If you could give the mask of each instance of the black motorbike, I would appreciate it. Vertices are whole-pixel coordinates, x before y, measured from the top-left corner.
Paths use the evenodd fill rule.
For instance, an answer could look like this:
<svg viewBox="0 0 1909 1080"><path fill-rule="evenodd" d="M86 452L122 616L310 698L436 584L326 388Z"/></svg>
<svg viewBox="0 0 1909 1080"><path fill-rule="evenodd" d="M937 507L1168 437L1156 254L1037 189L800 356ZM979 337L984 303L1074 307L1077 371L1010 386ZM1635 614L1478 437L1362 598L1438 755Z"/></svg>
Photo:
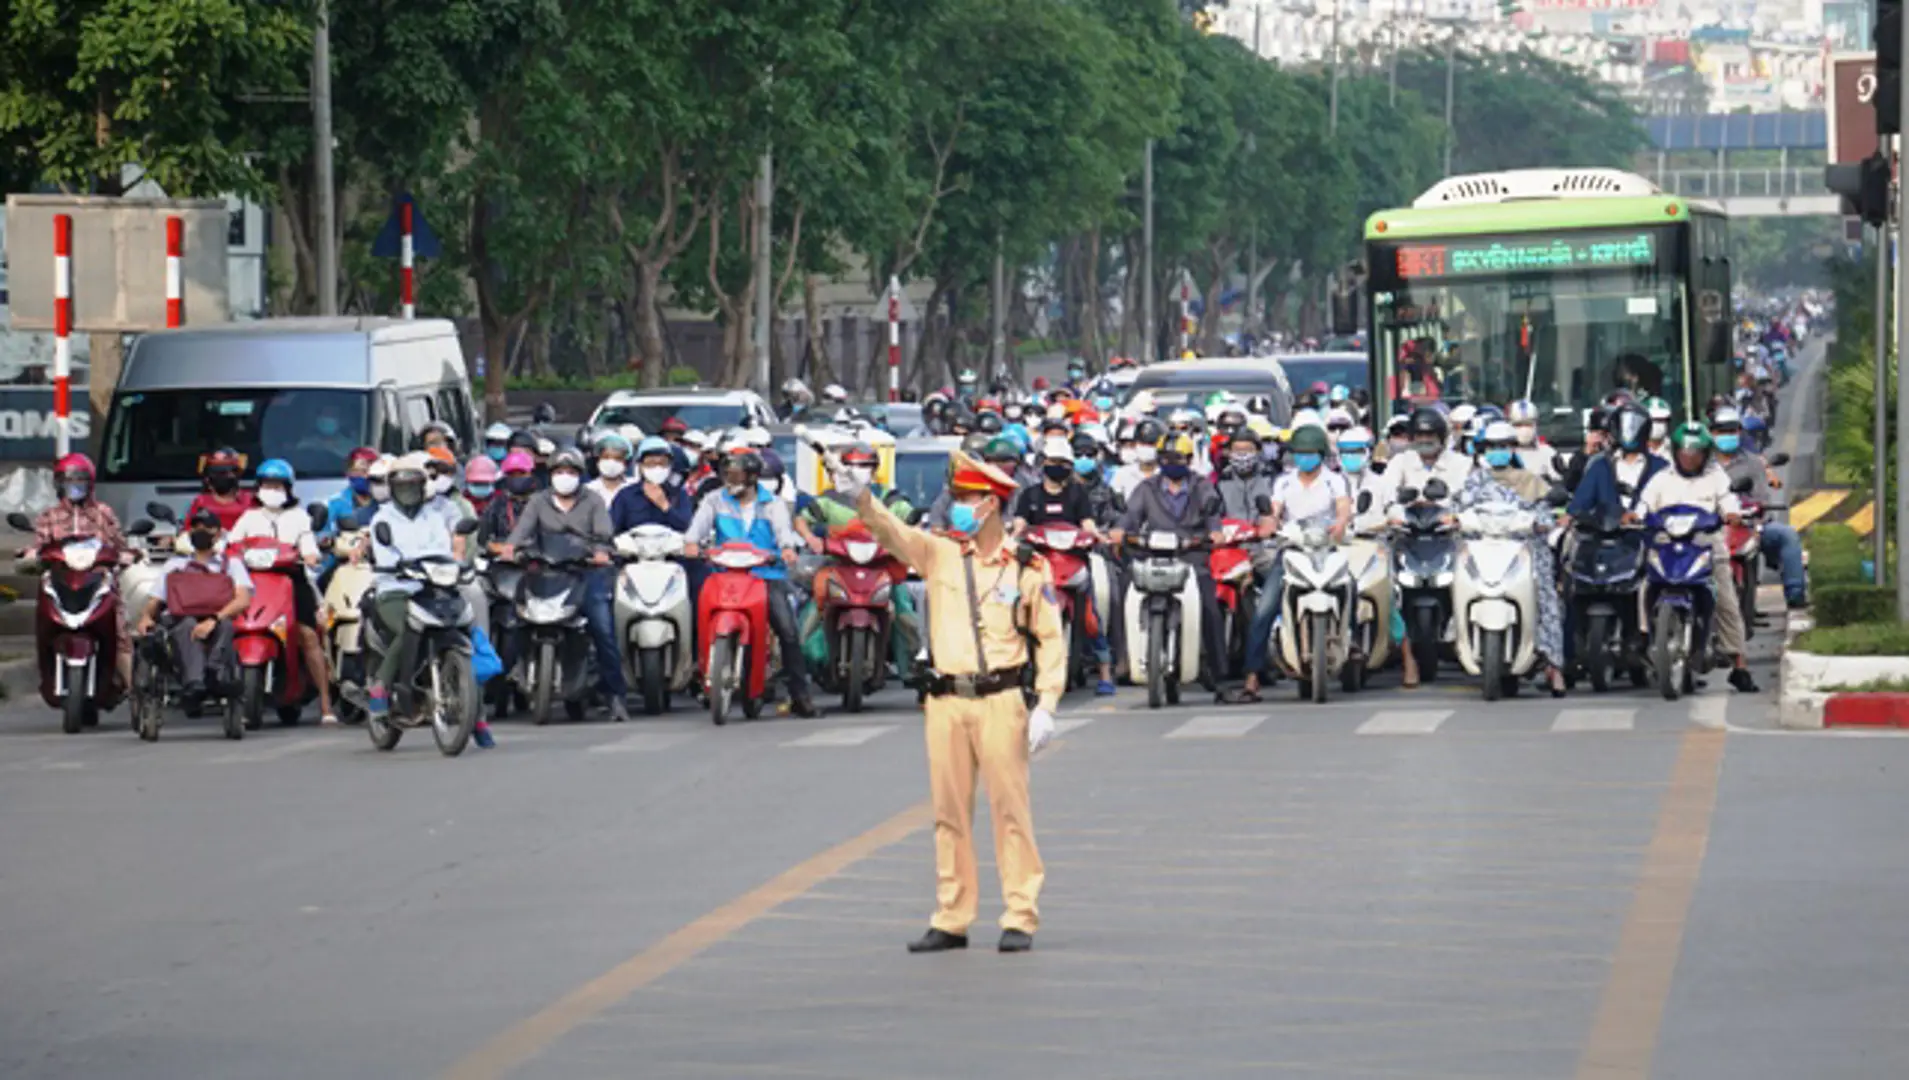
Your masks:
<svg viewBox="0 0 1909 1080"><path fill-rule="evenodd" d="M472 630L474 615L462 592L473 572L447 554L400 561L395 575L420 587L409 599L406 621L417 640L409 670L400 671L391 688L390 710L383 714L367 714L366 727L374 746L381 751L394 750L406 729L429 725L439 750L446 756L456 756L466 749L483 707L472 667ZM376 671L394 642L376 617L374 589L362 600L364 671ZM388 548L392 542L388 523L374 525L374 537ZM467 536L477 528L475 519L459 523L458 534Z"/></svg>
<svg viewBox="0 0 1909 1080"><path fill-rule="evenodd" d="M1581 673L1598 693L1607 690L1614 674L1626 673L1637 688L1649 685L1651 671L1645 645L1647 638L1639 618L1639 596L1643 581L1648 534L1641 526L1623 524L1621 512L1610 506L1575 518L1576 546L1568 565L1565 582L1574 678Z"/></svg>
<svg viewBox="0 0 1909 1080"><path fill-rule="evenodd" d="M1395 574L1408 647L1412 649L1422 682L1435 680L1446 628L1452 613L1452 588L1456 566L1457 535L1444 502L1450 494L1448 486L1439 478L1431 478L1422 491L1407 486L1397 492L1402 514L1393 521Z"/></svg>

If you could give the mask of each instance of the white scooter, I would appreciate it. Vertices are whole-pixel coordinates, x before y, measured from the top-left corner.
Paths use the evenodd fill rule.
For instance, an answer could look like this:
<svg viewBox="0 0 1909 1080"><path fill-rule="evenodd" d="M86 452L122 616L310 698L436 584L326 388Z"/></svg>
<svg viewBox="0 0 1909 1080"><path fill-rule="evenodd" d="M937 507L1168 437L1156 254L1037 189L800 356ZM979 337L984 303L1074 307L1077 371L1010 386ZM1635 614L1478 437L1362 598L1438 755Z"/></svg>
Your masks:
<svg viewBox="0 0 1909 1080"><path fill-rule="evenodd" d="M1356 665L1348 663L1352 628L1357 615L1358 584L1344 550L1332 542L1324 525L1289 522L1280 531L1282 577L1277 642L1281 666L1297 679L1300 697L1322 704L1328 699L1327 681Z"/></svg>
<svg viewBox="0 0 1909 1080"><path fill-rule="evenodd" d="M1457 515L1461 540L1452 590L1457 654L1464 671L1482 677L1485 700L1517 694L1520 679L1536 668L1538 616L1537 586L1527 545L1542 524L1538 515L1512 504L1477 507Z"/></svg>
<svg viewBox="0 0 1909 1080"><path fill-rule="evenodd" d="M331 553L337 561L320 602L319 627L329 669L340 690L336 700L340 721L359 724L364 718L363 710L342 691L347 687L364 688L366 679L362 636L364 612L361 606L373 583L373 571L368 550L368 538L362 525L348 520L341 523L331 542Z"/></svg>
<svg viewBox="0 0 1909 1080"><path fill-rule="evenodd" d="M623 642L633 688L640 692L646 714L657 715L668 709L671 694L687 691L697 676L692 609L686 569L674 559L683 553L683 535L661 524L646 524L616 537L613 545L623 565L619 572L614 605L617 639Z"/></svg>
<svg viewBox="0 0 1909 1080"><path fill-rule="evenodd" d="M1190 565L1180 555L1186 547L1178 533L1156 530L1145 535L1142 553L1135 557L1123 614L1132 680L1147 683L1149 708L1178 703L1180 686L1187 673L1199 673L1201 657L1201 604L1197 580Z"/></svg>

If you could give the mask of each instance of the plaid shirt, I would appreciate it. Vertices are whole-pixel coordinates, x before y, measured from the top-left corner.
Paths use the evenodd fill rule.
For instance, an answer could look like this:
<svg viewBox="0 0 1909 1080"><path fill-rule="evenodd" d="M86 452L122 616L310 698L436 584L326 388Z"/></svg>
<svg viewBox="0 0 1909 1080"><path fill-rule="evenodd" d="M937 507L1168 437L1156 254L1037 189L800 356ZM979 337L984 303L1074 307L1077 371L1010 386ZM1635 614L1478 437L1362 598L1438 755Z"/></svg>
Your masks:
<svg viewBox="0 0 1909 1080"><path fill-rule="evenodd" d="M88 498L84 503L76 504L62 501L42 512L35 523L36 541L40 547L74 536L93 536L117 550L125 550L127 541L112 510L97 500Z"/></svg>

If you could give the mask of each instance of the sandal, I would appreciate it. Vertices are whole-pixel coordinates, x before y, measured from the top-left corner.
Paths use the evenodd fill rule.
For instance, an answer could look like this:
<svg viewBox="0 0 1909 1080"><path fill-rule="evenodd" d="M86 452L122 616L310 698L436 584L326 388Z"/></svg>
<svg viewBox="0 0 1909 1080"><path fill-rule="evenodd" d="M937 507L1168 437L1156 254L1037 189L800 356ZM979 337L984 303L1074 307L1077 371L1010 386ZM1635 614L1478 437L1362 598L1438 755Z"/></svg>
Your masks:
<svg viewBox="0 0 1909 1080"><path fill-rule="evenodd" d="M1224 704L1236 705L1257 704L1261 702L1260 696L1256 690L1249 689L1242 687L1223 696Z"/></svg>

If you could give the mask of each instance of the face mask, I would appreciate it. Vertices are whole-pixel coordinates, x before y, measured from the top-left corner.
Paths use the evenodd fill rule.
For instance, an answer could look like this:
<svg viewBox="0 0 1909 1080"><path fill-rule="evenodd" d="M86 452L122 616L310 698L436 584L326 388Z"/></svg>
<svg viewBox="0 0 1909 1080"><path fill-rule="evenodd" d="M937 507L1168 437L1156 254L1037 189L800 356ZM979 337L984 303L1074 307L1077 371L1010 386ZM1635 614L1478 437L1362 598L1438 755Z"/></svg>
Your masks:
<svg viewBox="0 0 1909 1080"><path fill-rule="evenodd" d="M515 474L505 478L504 483L505 490L512 496L519 497L527 496L535 490L537 482L534 476L523 474Z"/></svg>
<svg viewBox="0 0 1909 1080"><path fill-rule="evenodd" d="M949 509L949 524L952 531L965 536L972 536L977 533L983 519L977 512L974 505L963 503L953 503Z"/></svg>
<svg viewBox="0 0 1909 1080"><path fill-rule="evenodd" d="M1097 470L1097 463L1092 457L1077 457L1074 462L1074 466L1076 473L1083 477L1091 477Z"/></svg>
<svg viewBox="0 0 1909 1080"><path fill-rule="evenodd" d="M1500 469L1508 467L1512 463L1513 453L1509 448L1494 448L1486 451L1484 455L1487 465L1494 469Z"/></svg>
<svg viewBox="0 0 1909 1080"><path fill-rule="evenodd" d="M503 445L491 445L486 447L486 455L494 462L501 463L508 453L508 447Z"/></svg>
<svg viewBox="0 0 1909 1080"><path fill-rule="evenodd" d="M449 494L454 485L453 479L447 475L434 476L429 480L428 487L429 492L433 495L441 496Z"/></svg>
<svg viewBox="0 0 1909 1080"><path fill-rule="evenodd" d="M336 435L340 426L336 418L329 416L320 416L315 422L315 428L319 434L327 437Z"/></svg>
<svg viewBox="0 0 1909 1080"><path fill-rule="evenodd" d="M1135 462L1138 456L1137 447L1130 445L1119 447L1118 456L1119 461L1123 464L1130 464Z"/></svg>
<svg viewBox="0 0 1909 1080"><path fill-rule="evenodd" d="M470 497L477 500L484 500L490 498L494 491L494 486L490 484L470 484L467 489Z"/></svg>
<svg viewBox="0 0 1909 1080"><path fill-rule="evenodd" d="M671 473L670 467L666 465L652 465L641 468L641 474L644 481L651 484L661 485L667 481Z"/></svg>
<svg viewBox="0 0 1909 1080"><path fill-rule="evenodd" d="M83 502L88 496L90 492L90 487L83 483L67 484L63 489L65 498L70 502L75 503Z"/></svg>
<svg viewBox="0 0 1909 1080"><path fill-rule="evenodd" d="M683 451L686 457L689 467L693 469L700 461L702 456L700 451L685 447Z"/></svg>
<svg viewBox="0 0 1909 1080"><path fill-rule="evenodd" d="M1437 457L1444 449L1442 444L1436 441L1427 440L1415 442L1414 447L1416 451L1421 457L1429 460Z"/></svg>
<svg viewBox="0 0 1909 1080"><path fill-rule="evenodd" d="M1135 462L1143 466L1152 466L1157 460L1157 448L1150 446L1138 446L1135 451Z"/></svg>
<svg viewBox="0 0 1909 1080"><path fill-rule="evenodd" d="M217 533L211 530L199 529L190 530L190 542L195 551L206 552L212 550L217 538Z"/></svg>
<svg viewBox="0 0 1909 1080"><path fill-rule="evenodd" d="M370 491L370 483L367 476L352 476L348 478L348 486L354 495L361 497L368 496Z"/></svg>
<svg viewBox="0 0 1909 1080"><path fill-rule="evenodd" d="M1256 470L1260 459L1258 454L1254 452L1235 452L1229 455L1230 463L1235 472L1242 474L1249 474Z"/></svg>
<svg viewBox="0 0 1909 1080"><path fill-rule="evenodd" d="M624 475L627 466L622 459L607 457L600 460L598 464L599 475L606 478L615 479Z"/></svg>
<svg viewBox="0 0 1909 1080"><path fill-rule="evenodd" d="M380 503L390 501L390 487L388 483L374 483L369 484L370 495L373 500Z"/></svg>
<svg viewBox="0 0 1909 1080"><path fill-rule="evenodd" d="M209 477L208 484L212 491L218 494L225 495L232 493L238 486L238 476L228 473L219 473Z"/></svg>
<svg viewBox="0 0 1909 1080"><path fill-rule="evenodd" d="M1310 473L1319 469L1323 463L1323 454L1309 452L1297 452L1292 456L1295 468L1304 473Z"/></svg>
<svg viewBox="0 0 1909 1080"><path fill-rule="evenodd" d="M870 467L852 466L849 471L854 481L861 485L872 484L875 470Z"/></svg>
<svg viewBox="0 0 1909 1080"><path fill-rule="evenodd" d="M1342 451L1340 455L1340 463L1343 470L1350 474L1357 474L1363 471L1367 463L1368 455L1362 451Z"/></svg>
<svg viewBox="0 0 1909 1080"><path fill-rule="evenodd" d="M1162 463L1159 467L1160 473L1169 480L1182 481L1186 479L1190 473L1190 466L1186 463Z"/></svg>
<svg viewBox="0 0 1909 1080"><path fill-rule="evenodd" d="M551 486L558 495L568 496L575 493L580 483L580 478L577 474L567 471L551 474Z"/></svg>
<svg viewBox="0 0 1909 1080"><path fill-rule="evenodd" d="M1740 435L1736 433L1720 433L1715 436L1716 450L1726 454L1734 454L1740 448Z"/></svg>
<svg viewBox="0 0 1909 1080"><path fill-rule="evenodd" d="M276 510L282 508L287 502L287 493L283 490L272 486L272 488L260 488L257 493L258 502L268 509Z"/></svg>
<svg viewBox="0 0 1909 1080"><path fill-rule="evenodd" d="M1043 465L1043 474L1046 479L1057 482L1064 482L1073 472L1073 464L1069 462L1049 462Z"/></svg>
<svg viewBox="0 0 1909 1080"><path fill-rule="evenodd" d="M1537 434L1536 427L1532 425L1518 425L1516 429L1518 441L1521 445L1529 447L1535 445Z"/></svg>

